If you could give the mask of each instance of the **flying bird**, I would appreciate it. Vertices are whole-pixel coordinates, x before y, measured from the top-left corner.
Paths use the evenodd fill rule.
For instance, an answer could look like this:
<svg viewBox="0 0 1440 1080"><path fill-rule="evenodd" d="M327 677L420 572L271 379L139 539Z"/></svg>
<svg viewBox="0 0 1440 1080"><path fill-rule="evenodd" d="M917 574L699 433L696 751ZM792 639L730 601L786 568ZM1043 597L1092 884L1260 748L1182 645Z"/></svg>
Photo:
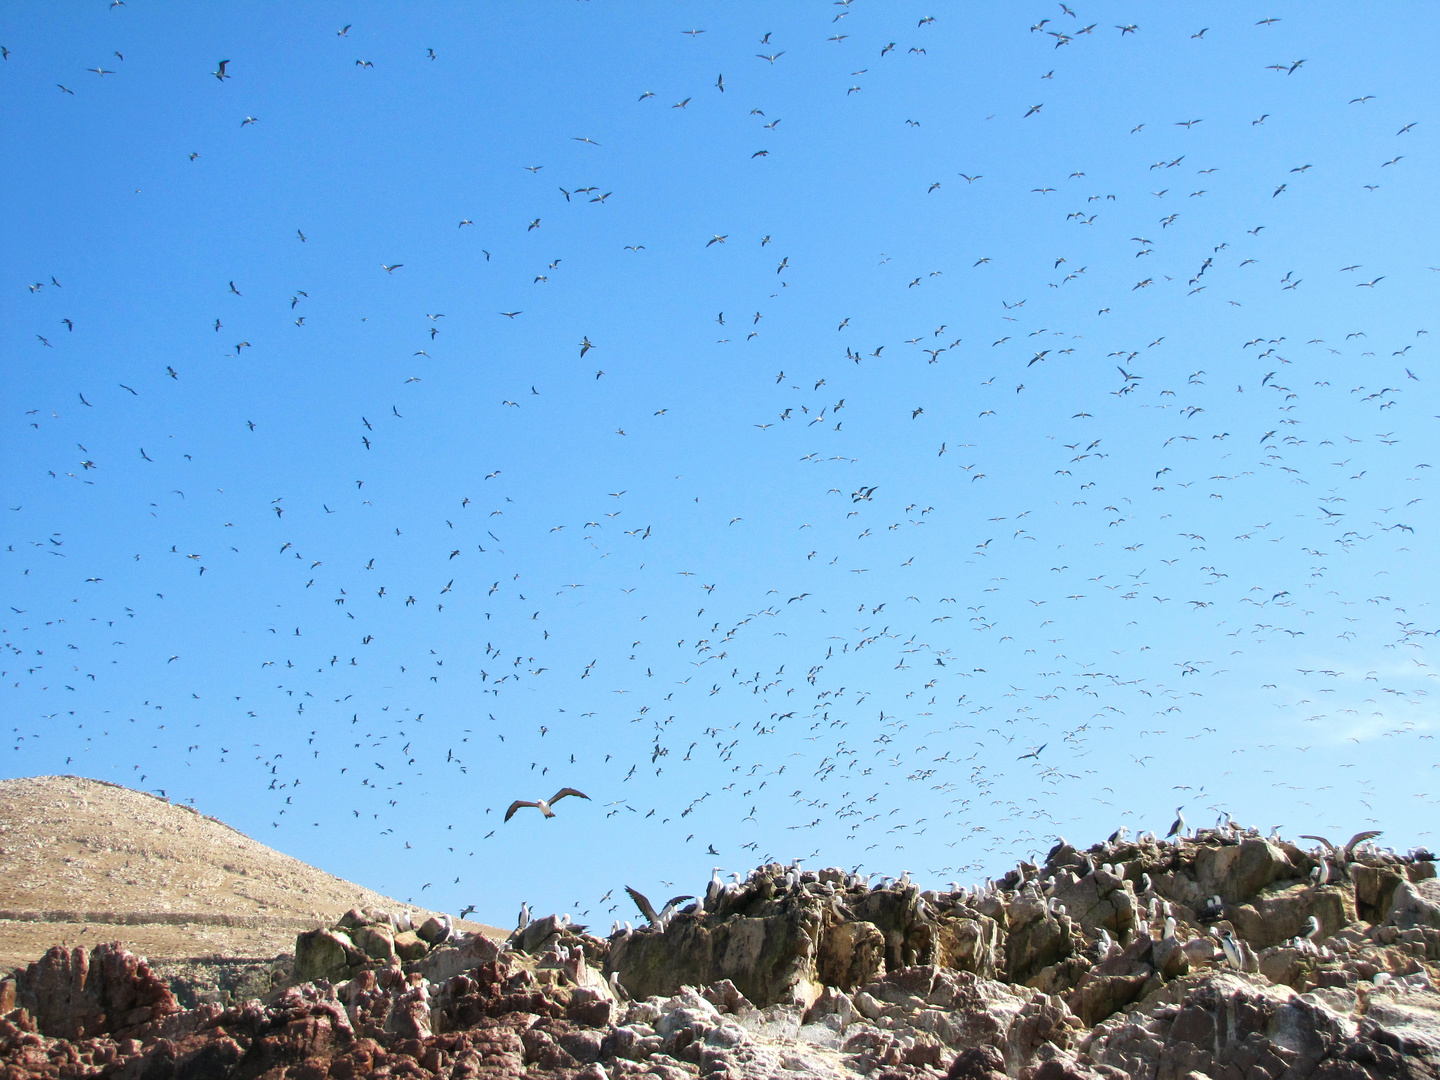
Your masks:
<svg viewBox="0 0 1440 1080"><path fill-rule="evenodd" d="M522 807L533 807L539 809L544 817L552 819L555 815L551 808L554 803L566 796L573 796L588 800L589 796L573 788L564 787L548 800L542 799L531 801L517 800L510 805L504 817L506 822Z"/></svg>

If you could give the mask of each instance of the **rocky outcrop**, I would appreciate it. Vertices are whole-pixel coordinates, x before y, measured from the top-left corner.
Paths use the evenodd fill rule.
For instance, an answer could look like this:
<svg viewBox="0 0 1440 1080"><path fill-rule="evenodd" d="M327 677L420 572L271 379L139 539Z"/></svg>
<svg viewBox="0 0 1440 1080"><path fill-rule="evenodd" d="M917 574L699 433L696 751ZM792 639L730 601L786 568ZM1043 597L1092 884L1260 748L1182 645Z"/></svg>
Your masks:
<svg viewBox="0 0 1440 1080"><path fill-rule="evenodd" d="M151 971L163 980L175 997L180 1009L191 1009L204 1002L226 1007L254 998L270 998L273 993L293 983L293 956L279 956L270 958L210 956L189 958L150 960Z"/></svg>
<svg viewBox="0 0 1440 1080"><path fill-rule="evenodd" d="M1173 990L1147 1009L1109 1019L1089 1035L1083 1048L1089 1061L1112 1066L1133 1077L1251 1075L1309 1077L1432 1077L1440 1059L1434 1024L1440 1017L1440 999L1425 981L1399 981L1374 992L1364 1015L1355 1016L1358 997L1352 993L1295 995L1242 976L1211 975Z"/></svg>
<svg viewBox="0 0 1440 1080"><path fill-rule="evenodd" d="M412 965L429 960L422 968L429 977L440 967L449 967L442 978L494 956L493 949L485 956L488 940L479 935L455 935L452 922L433 916L414 926L408 913L391 913L373 909L352 908L331 927L303 932L297 936L293 978L296 983L321 979L336 982L356 977L362 971L399 965L410 971ZM468 950L458 956L462 939Z"/></svg>
<svg viewBox="0 0 1440 1080"><path fill-rule="evenodd" d="M850 991L887 971L928 962L991 976L1005 966L998 922L972 907L962 893L925 897L913 886L874 890L839 870L800 873L772 864L757 870L743 886L729 888L715 897L708 911L696 904L674 916L661 935L645 931L619 933L611 937L605 966L632 995L673 995L680 987L730 980L751 1000L809 1006L827 985Z"/></svg>
<svg viewBox="0 0 1440 1080"><path fill-rule="evenodd" d="M178 1011L176 1000L164 981L153 973L146 962L114 944L103 944L91 951L55 947L17 976L12 993L16 1004L28 1013L41 1033L63 1039L77 1039L103 1035L118 1035Z"/></svg>
<svg viewBox="0 0 1440 1080"><path fill-rule="evenodd" d="M904 880L874 887L842 872L771 866L648 929L618 930L607 942L556 916L532 920L504 946L448 930L444 920L405 929L373 912L351 912L334 927L297 942L296 967L328 963L335 978L316 976L261 1000L180 1010L148 966L116 945L78 954L54 950L18 978L0 983L0 1080L110 1076L176 1080L526 1077L530 1080L598 1080L602 1077L953 1077L959 1080L1197 1080L1201 1077L1371 1080L1440 1076L1440 894L1430 862L1366 849L1310 878L1322 855L1228 829L1175 843L1115 843L1080 852L1065 845L982 889L923 893Z"/></svg>

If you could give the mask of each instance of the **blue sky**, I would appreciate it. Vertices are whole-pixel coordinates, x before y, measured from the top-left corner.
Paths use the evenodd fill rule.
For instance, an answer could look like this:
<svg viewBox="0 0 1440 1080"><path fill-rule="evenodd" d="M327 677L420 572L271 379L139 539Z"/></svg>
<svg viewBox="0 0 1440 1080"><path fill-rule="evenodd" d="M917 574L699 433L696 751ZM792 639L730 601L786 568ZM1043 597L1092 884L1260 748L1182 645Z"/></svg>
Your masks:
<svg viewBox="0 0 1440 1080"><path fill-rule="evenodd" d="M1293 834L1380 827L1397 847L1427 842L1437 793L1433 689L1436 223L1436 105L1427 75L1434 8L1227 4L792 4L154 5L7 6L0 312L3 389L6 776L72 772L167 793L315 865L397 896L506 923L521 899L608 925L620 887L699 886L711 870L798 857L937 882L978 880L1051 843L1220 815ZM591 797L560 802L554 821L504 807L570 785Z"/></svg>

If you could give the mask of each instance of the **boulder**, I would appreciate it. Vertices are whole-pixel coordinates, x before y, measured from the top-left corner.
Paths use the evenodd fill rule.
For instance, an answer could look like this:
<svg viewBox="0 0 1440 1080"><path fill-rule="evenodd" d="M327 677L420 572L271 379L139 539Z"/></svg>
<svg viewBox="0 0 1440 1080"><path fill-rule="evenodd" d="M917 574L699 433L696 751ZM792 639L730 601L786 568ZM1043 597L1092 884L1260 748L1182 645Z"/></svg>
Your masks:
<svg viewBox="0 0 1440 1080"><path fill-rule="evenodd" d="M946 1073L947 1080L1008 1080L1004 1057L998 1049L989 1045L969 1048L956 1056Z"/></svg>
<svg viewBox="0 0 1440 1080"><path fill-rule="evenodd" d="M1440 930L1440 880L1430 879L1412 883L1408 881L1398 883L1394 890L1389 909L1385 917L1386 924L1401 928L1423 927Z"/></svg>
<svg viewBox="0 0 1440 1080"><path fill-rule="evenodd" d="M390 963L397 959L394 936L387 924L366 924L353 930L351 936L354 945L372 960L377 960L383 963Z"/></svg>
<svg viewBox="0 0 1440 1080"><path fill-rule="evenodd" d="M349 969L364 962L365 956L355 946L349 935L342 930L319 929L300 933L296 939L294 977L299 981L308 982L323 979L334 981L345 978Z"/></svg>
<svg viewBox="0 0 1440 1080"><path fill-rule="evenodd" d="M1190 966L1189 956L1183 943L1173 936L1154 943L1152 954L1152 963L1156 972L1167 981L1180 977L1188 973Z"/></svg>
<svg viewBox="0 0 1440 1080"><path fill-rule="evenodd" d="M1054 902L1063 904L1069 917L1087 933L1093 935L1102 927L1118 939L1135 927L1137 905L1133 883L1099 869L1069 884L1056 889L1052 898Z"/></svg>
<svg viewBox="0 0 1440 1080"><path fill-rule="evenodd" d="M566 932L566 923L558 916L554 914L540 918L531 919L522 930L516 932L510 939L513 945L521 951L533 955L541 952Z"/></svg>
<svg viewBox="0 0 1440 1080"><path fill-rule="evenodd" d="M1313 967L1310 957L1298 949L1286 947L1265 949L1258 957L1259 973L1273 984L1284 985L1300 991L1307 989L1307 976Z"/></svg>
<svg viewBox="0 0 1440 1080"><path fill-rule="evenodd" d="M1016 1065L1027 1064L1048 1051L1067 1052L1078 1043L1085 1030L1083 1023L1069 1008L1064 1000L1057 996L1037 994L1024 1004L1007 1029L1005 1037L1006 1059Z"/></svg>
<svg viewBox="0 0 1440 1080"><path fill-rule="evenodd" d="M402 962L422 959L428 953L428 946L415 931L402 931L394 935L393 942L394 953Z"/></svg>
<svg viewBox="0 0 1440 1080"><path fill-rule="evenodd" d="M450 925L436 916L430 916L415 931L424 942L433 945L444 941L450 932Z"/></svg>
<svg viewBox="0 0 1440 1080"><path fill-rule="evenodd" d="M1201 896L1219 895L1226 904L1243 902L1277 880L1294 876L1297 871L1282 848L1266 839L1253 837L1242 840L1239 844L1207 844L1199 847L1194 857L1193 876Z"/></svg>
<svg viewBox="0 0 1440 1080"><path fill-rule="evenodd" d="M500 945L482 934L460 935L429 951L422 959L407 966L407 971L414 971L435 983L445 982L462 973L470 971L497 958L500 954Z"/></svg>

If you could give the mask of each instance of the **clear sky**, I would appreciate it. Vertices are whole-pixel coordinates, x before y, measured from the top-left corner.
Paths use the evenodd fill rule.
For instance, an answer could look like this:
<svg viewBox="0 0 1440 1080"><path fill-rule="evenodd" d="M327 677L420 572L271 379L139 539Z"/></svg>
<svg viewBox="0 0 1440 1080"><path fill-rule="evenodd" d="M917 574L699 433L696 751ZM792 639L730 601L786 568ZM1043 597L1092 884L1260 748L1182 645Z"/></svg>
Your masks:
<svg viewBox="0 0 1440 1080"><path fill-rule="evenodd" d="M1440 785L1435 739L1435 485L1440 271L1434 4L750 3L167 4L7 4L1 12L0 299L4 756L0 776L73 772L167 794L302 859L389 894L507 924L521 899L608 926L622 888L698 891L710 872L796 858L937 882L978 880L1052 843L1217 818L1340 839L1374 826L1399 848L1429 841ZM507 805L577 787L551 820Z"/></svg>

